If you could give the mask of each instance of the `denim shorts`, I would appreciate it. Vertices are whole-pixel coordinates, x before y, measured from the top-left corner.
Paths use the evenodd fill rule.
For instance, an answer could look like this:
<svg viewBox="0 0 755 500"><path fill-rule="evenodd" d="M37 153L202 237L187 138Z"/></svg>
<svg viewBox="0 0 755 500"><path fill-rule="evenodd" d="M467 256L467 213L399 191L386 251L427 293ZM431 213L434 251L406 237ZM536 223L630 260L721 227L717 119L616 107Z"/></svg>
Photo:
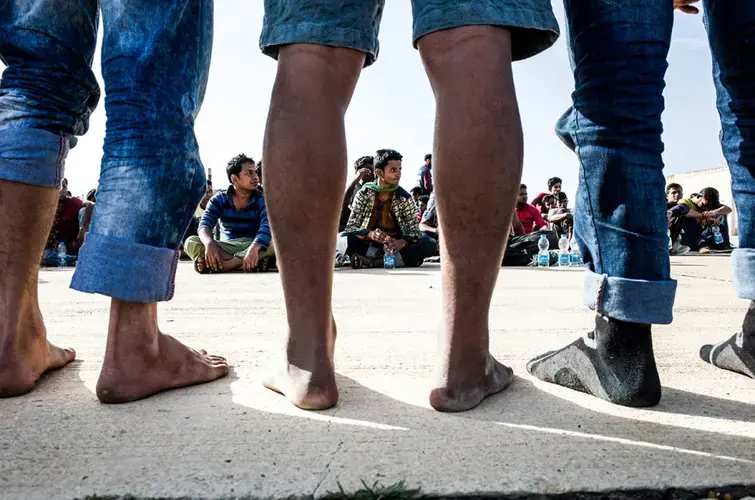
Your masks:
<svg viewBox="0 0 755 500"><path fill-rule="evenodd" d="M260 46L264 53L276 59L280 45L299 43L308 43L355 49L367 54L365 66L372 64L377 59L379 47L378 34L385 0L265 0L265 16ZM412 0L413 14L413 41L415 48L420 37L436 31L470 25L492 25L510 28L512 35L512 60L520 60L536 55L553 45L559 36L559 28L553 13L550 0Z"/></svg>

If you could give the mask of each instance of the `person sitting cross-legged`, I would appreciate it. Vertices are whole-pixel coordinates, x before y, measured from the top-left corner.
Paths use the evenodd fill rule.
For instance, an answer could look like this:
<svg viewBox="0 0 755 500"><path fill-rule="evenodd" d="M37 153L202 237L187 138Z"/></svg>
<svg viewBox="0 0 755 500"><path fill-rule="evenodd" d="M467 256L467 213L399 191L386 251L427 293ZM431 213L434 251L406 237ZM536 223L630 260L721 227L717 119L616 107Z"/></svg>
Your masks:
<svg viewBox="0 0 755 500"><path fill-rule="evenodd" d="M210 200L199 224L198 236L189 237L184 244L184 250L194 261L196 271L202 274L210 272L228 272L242 268L246 272L268 269L274 256L265 203L262 192L258 189L259 179L255 162L250 158L242 154L230 159L226 171L231 184L226 191L215 194ZM218 222L220 229L220 241L213 238L213 229Z"/></svg>
<svg viewBox="0 0 755 500"><path fill-rule="evenodd" d="M399 186L402 167L402 155L395 150L379 150L375 159L375 170L377 181L365 184L356 195L348 224L342 235L348 238L347 254L355 267L374 267L380 263L374 259L382 252L392 252L408 267L419 267L426 258L437 254L437 243L431 238L423 237L420 231L415 202L407 191Z"/></svg>

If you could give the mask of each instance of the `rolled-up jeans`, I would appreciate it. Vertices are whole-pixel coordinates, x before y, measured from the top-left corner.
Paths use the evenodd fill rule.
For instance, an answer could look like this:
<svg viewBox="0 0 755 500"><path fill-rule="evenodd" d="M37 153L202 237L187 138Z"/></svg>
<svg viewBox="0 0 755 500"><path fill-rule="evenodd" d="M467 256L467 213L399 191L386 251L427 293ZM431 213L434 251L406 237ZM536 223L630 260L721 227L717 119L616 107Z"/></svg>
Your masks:
<svg viewBox="0 0 755 500"><path fill-rule="evenodd" d="M722 124L721 137L722 149L731 173L733 198L737 211L739 243L732 255L734 287L739 298L755 301L755 2L748 0L703 0L704 14L713 60L713 74L717 97L717 106Z"/></svg>
<svg viewBox="0 0 755 500"><path fill-rule="evenodd" d="M171 299L174 292L174 279L179 245L207 184L194 133L194 122L205 93L212 45L212 0L100 0L27 0L0 0L0 55L7 66L0 84L0 180L54 188L60 184L68 151L87 130L89 118L101 96L91 66L96 43L100 9L103 21L102 69L106 92L107 126L97 200L91 225L72 283L73 289L108 295L125 301L147 303Z"/></svg>
<svg viewBox="0 0 755 500"><path fill-rule="evenodd" d="M560 118L556 131L580 158L580 176L575 223L577 239L589 265L585 288L585 303L598 312L620 320L642 323L671 323L676 284L669 277L661 153L661 123L663 80L672 24L672 1L614 0L565 0L569 25L568 33L576 84L572 108ZM732 255L734 284L738 297L755 301L755 3L750 0L704 0L705 21L713 58L713 74L722 126L721 143L731 172L734 201L738 211L739 247Z"/></svg>
<svg viewBox="0 0 755 500"><path fill-rule="evenodd" d="M671 323L676 284L670 277L661 134L661 114L664 108L663 91L673 20L672 0L565 0L568 28L568 37L576 86L572 106L559 120L557 132L565 143L574 150L580 159L579 184L574 212L576 237L587 265L584 297L586 304L597 312L618 320L649 324L666 324Z"/></svg>

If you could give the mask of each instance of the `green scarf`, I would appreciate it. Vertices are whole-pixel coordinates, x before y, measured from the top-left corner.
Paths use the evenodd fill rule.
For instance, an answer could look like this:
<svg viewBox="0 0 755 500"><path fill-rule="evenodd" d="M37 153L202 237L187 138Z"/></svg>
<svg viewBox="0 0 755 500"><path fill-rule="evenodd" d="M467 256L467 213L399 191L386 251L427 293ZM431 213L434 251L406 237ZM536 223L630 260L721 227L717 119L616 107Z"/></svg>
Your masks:
<svg viewBox="0 0 755 500"><path fill-rule="evenodd" d="M363 188L364 187L366 187L378 193L393 192L395 192L399 187L398 185L396 186L384 188L379 187L376 182L371 182L364 184Z"/></svg>

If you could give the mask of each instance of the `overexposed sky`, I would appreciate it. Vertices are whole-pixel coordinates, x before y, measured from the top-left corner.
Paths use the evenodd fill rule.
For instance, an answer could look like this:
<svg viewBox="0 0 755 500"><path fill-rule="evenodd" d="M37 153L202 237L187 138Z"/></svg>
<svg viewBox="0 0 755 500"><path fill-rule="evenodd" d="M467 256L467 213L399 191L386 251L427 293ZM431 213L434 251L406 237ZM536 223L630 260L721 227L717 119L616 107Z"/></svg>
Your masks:
<svg viewBox="0 0 755 500"><path fill-rule="evenodd" d="M212 167L216 187L224 186L224 166L230 158L241 152L260 159L265 122L276 66L275 61L261 54L258 47L263 15L262 1L224 0L215 2L214 49L207 94L197 121L196 130L205 167ZM405 156L403 186L412 187L424 154L431 151L434 115L434 100L417 51L411 46L411 8L408 0L387 0L380 35L381 48L378 61L363 72L347 116L347 133L349 161L382 148L396 149ZM711 75L711 61L701 17L676 13L674 36L669 59L664 120L664 131L666 174L724 166L718 140L719 124ZM569 106L573 83L565 44L563 4L555 1L554 9L563 33L556 45L544 53L514 65L514 73L524 128L525 154L523 179L532 195L544 190L547 178L557 175L564 179L564 189L572 198L576 188L578 164L573 154L558 140L553 131L556 120ZM77 196L96 186L105 131L104 97L92 117L89 132L70 153L66 173L71 191ZM101 84L98 50L95 59L94 70ZM693 190L704 186L689 186Z"/></svg>

